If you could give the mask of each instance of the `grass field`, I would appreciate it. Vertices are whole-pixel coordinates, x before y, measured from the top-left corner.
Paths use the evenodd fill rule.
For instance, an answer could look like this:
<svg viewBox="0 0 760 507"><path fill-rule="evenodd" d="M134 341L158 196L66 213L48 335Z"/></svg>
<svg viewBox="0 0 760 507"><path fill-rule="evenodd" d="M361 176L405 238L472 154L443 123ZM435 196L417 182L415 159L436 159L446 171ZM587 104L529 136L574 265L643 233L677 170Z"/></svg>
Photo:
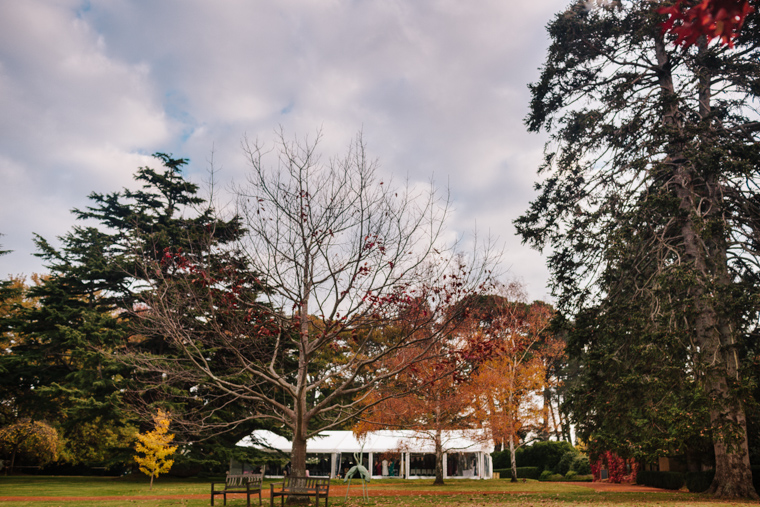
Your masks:
<svg viewBox="0 0 760 507"><path fill-rule="evenodd" d="M542 483L535 481L513 484L506 480L471 481L467 480L450 480L444 487L434 487L429 480L387 480L372 482L369 488L370 499L366 502L356 495L345 500L345 485L340 481L332 481L330 493L330 506L395 506L428 507L439 506L508 507L603 507L608 505L618 507L650 506L655 507L690 507L694 506L715 507L734 505L759 505L751 502L725 502L717 501L708 496L677 492L624 492L596 491L584 485L561 483ZM147 479L140 477L108 478L97 477L13 477L0 477L0 507L121 507L161 507L176 506L199 507L209 505L210 480L159 478L149 491ZM226 504L232 507L245 506L244 496L236 496ZM351 495L360 494L361 486L355 483L351 487ZM221 506L223 500L218 496L215 504ZM264 497L264 505L269 505L269 499ZM251 504L259 505L257 497Z"/></svg>

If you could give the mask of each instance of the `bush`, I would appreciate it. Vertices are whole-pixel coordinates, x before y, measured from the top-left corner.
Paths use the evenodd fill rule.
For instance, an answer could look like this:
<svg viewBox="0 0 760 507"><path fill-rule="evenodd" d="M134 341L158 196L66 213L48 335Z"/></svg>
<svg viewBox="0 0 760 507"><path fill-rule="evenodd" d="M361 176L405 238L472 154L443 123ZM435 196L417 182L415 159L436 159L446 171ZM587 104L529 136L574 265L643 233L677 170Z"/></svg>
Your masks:
<svg viewBox="0 0 760 507"><path fill-rule="evenodd" d="M566 475L572 468L572 464L579 454L577 451L573 450L574 451L569 451L563 454L555 470L555 472L562 475Z"/></svg>
<svg viewBox="0 0 760 507"><path fill-rule="evenodd" d="M684 484L684 475L680 473L676 472L646 471L639 471L636 480L637 484L642 484L647 486L673 490L679 490Z"/></svg>
<svg viewBox="0 0 760 507"><path fill-rule="evenodd" d="M516 453L516 459L518 467L537 467L542 470L555 470L565 453L572 451L575 452L574 447L568 442L547 441L535 443L531 446L518 449Z"/></svg>
<svg viewBox="0 0 760 507"><path fill-rule="evenodd" d="M685 481L688 490L695 493L707 491L711 484L715 473L714 469L702 472L691 472L686 474ZM751 467L753 483L756 491L760 492L760 467L754 466Z"/></svg>
<svg viewBox="0 0 760 507"><path fill-rule="evenodd" d="M539 480L540 475L540 470L536 467L518 467L516 470L518 478L533 479ZM494 473L500 473L500 479L511 479L511 468L502 468L498 469L494 468Z"/></svg>
<svg viewBox="0 0 760 507"><path fill-rule="evenodd" d="M511 460L510 453L507 449L503 451L496 451L491 454L493 465L494 471L497 471L503 469L511 468Z"/></svg>
<svg viewBox="0 0 760 507"><path fill-rule="evenodd" d="M565 481L565 476L558 474L553 473L551 470L544 470L539 477L539 481Z"/></svg>
<svg viewBox="0 0 760 507"><path fill-rule="evenodd" d="M565 479L568 480L573 480L577 475L578 474L574 471L570 470L565 475Z"/></svg>
<svg viewBox="0 0 760 507"><path fill-rule="evenodd" d="M690 492L698 493L706 491L710 486L714 477L714 469L702 472L690 472L685 475L685 484Z"/></svg>
<svg viewBox="0 0 760 507"><path fill-rule="evenodd" d="M570 479L569 480L566 476L565 480L567 481L578 482L592 482L593 480L593 475L589 474L590 475L577 475Z"/></svg>
<svg viewBox="0 0 760 507"><path fill-rule="evenodd" d="M583 476L592 474L589 458L583 455L577 455L572 464L570 469L574 471L579 475Z"/></svg>

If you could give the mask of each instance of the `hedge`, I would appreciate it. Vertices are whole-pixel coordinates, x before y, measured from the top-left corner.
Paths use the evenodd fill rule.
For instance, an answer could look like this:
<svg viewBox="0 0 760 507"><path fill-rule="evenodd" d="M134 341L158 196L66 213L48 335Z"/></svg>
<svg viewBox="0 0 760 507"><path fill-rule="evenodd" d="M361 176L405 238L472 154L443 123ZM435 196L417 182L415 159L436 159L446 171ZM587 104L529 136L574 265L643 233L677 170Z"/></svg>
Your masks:
<svg viewBox="0 0 760 507"><path fill-rule="evenodd" d="M685 475L685 482L689 491L697 493L707 491L711 484L715 474L714 469L702 472L690 472ZM756 491L760 492L760 467L756 466L751 467L753 482Z"/></svg>
<svg viewBox="0 0 760 507"><path fill-rule="evenodd" d="M685 475L685 484L690 492L698 493L706 491L711 484L714 477L714 470L707 470L709 471L697 472L690 472Z"/></svg>
<svg viewBox="0 0 760 507"><path fill-rule="evenodd" d="M540 470L536 467L519 467L516 469L518 478L535 479L539 479L540 474ZM494 468L494 473L500 473L500 479L511 479L511 468Z"/></svg>
<svg viewBox="0 0 760 507"><path fill-rule="evenodd" d="M652 471L639 471L636 480L637 484L642 484L647 486L665 489L676 490L680 489L684 484L685 481L684 474L676 472Z"/></svg>

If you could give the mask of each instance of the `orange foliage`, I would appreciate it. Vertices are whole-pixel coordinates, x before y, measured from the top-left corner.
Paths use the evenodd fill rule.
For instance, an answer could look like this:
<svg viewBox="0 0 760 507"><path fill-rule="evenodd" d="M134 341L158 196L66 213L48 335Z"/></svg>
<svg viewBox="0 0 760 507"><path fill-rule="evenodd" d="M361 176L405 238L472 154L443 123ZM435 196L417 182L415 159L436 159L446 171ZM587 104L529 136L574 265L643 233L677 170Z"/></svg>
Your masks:
<svg viewBox="0 0 760 507"><path fill-rule="evenodd" d="M473 414L490 432L494 442L520 441L519 435L535 428L541 416L546 417L541 395L546 388L556 387L556 379L548 374L548 367L564 350L564 344L546 332L554 311L549 305L539 302L529 304L523 303L519 287L504 288L500 295L492 297L491 304L473 314L470 320L472 339L490 343L491 353L478 367L467 389L473 400Z"/></svg>

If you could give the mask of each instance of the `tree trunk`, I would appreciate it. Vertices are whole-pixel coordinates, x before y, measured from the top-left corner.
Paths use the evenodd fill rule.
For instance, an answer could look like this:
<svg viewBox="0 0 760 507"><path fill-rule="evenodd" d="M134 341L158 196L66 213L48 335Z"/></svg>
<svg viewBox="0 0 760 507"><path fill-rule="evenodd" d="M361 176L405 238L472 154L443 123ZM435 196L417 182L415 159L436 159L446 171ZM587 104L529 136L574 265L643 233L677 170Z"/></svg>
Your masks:
<svg viewBox="0 0 760 507"><path fill-rule="evenodd" d="M436 430L435 439L435 480L433 484L440 486L444 485L443 472L443 452L442 437L441 430Z"/></svg>
<svg viewBox="0 0 760 507"><path fill-rule="evenodd" d="M509 446L511 462L511 482L517 482L516 460L516 456L514 442L514 435L510 433L509 438Z"/></svg>
<svg viewBox="0 0 760 507"><path fill-rule="evenodd" d="M305 295L301 303L298 314L299 320L299 353L298 370L294 398L294 419L293 438L291 456L291 475L302 477L306 477L306 454L308 427L310 416L307 405L306 388L308 384L308 363L310 358L309 343L309 323L308 300L310 292L310 285L308 276L310 263L305 263L304 270L303 290Z"/></svg>
<svg viewBox="0 0 760 507"><path fill-rule="evenodd" d="M18 445L14 445L11 458L10 469L10 474L12 475L15 463L15 459L17 451ZM7 477L8 473L8 468L6 468L6 472L5 474Z"/></svg>
<svg viewBox="0 0 760 507"><path fill-rule="evenodd" d="M303 435L294 435L292 444L291 459L291 475L302 477L306 475L306 458L307 442Z"/></svg>
<svg viewBox="0 0 760 507"><path fill-rule="evenodd" d="M726 232L715 227L723 218L719 215L724 211L722 189L714 174L701 174L683 155L684 146L677 141L670 146L667 162L674 166L671 184L682 214L680 229L683 246L682 262L693 273L695 282L688 288L685 296L693 305L693 321L688 323L695 343L707 361L703 384L713 403L710 414L716 462L715 477L709 490L714 496L736 498L740 497L759 498L753 487L748 452L745 411L741 403L731 392L729 386L732 378L739 379L739 368L733 328L725 316L720 315L720 293L732 284L728 271ZM660 70L659 80L661 93L669 105L663 113L663 122L670 127L683 131L677 100L671 100L676 96L669 60L662 36L655 38L656 53ZM711 111L710 73L707 68L701 67L697 70L700 117L707 119ZM707 50L704 38L700 43L700 52Z"/></svg>

